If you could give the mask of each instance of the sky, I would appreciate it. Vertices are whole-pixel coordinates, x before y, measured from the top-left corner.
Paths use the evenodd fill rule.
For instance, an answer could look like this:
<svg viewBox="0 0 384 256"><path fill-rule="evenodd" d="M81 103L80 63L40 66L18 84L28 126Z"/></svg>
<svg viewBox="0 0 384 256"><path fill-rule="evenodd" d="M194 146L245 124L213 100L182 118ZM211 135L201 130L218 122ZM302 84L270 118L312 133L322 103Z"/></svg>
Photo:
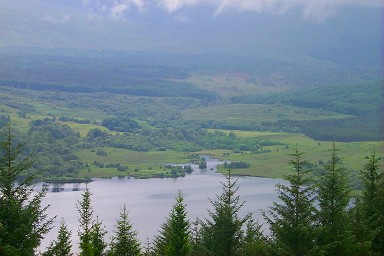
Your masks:
<svg viewBox="0 0 384 256"><path fill-rule="evenodd" d="M326 56L343 49L344 55L355 54L358 48L360 57L367 51L367 55L376 57L381 53L384 1L378 0L207 0L0 0L0 47L15 46L54 48L105 49L197 53L223 53L266 57L319 56Z"/></svg>

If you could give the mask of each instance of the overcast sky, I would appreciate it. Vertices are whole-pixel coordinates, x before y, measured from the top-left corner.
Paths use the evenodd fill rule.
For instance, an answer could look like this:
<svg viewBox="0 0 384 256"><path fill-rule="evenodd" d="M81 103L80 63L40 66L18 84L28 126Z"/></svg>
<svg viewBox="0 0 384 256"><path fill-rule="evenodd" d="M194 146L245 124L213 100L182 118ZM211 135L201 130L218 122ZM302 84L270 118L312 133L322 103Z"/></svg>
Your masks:
<svg viewBox="0 0 384 256"><path fill-rule="evenodd" d="M375 8L384 6L384 2L380 0L296 0L113 0L115 1L101 0L94 1L90 0L83 0L84 6L97 6L100 12L108 13L113 17L121 17L125 12L129 12L132 8L136 8L142 12L150 8L162 8L171 14L182 10L199 6L203 6L212 10L213 15L220 15L234 11L239 13L248 11L257 13L266 12L277 15L298 7L301 11L301 16L308 19L318 19L322 20L333 15L337 15L337 9L348 6L352 6L362 8Z"/></svg>
<svg viewBox="0 0 384 256"><path fill-rule="evenodd" d="M382 36L384 1L380 0L0 0L0 46L22 46L82 48L196 52L229 52L245 54L283 53L316 52L343 47L357 47L361 50L375 48L376 54L382 43Z"/></svg>

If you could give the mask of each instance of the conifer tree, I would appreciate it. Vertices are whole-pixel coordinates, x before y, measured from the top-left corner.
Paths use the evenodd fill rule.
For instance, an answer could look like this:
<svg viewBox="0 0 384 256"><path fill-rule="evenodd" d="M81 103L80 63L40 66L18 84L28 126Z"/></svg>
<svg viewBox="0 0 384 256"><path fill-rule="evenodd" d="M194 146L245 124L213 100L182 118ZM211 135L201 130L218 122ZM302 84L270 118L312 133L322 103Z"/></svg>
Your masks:
<svg viewBox="0 0 384 256"><path fill-rule="evenodd" d="M277 184L277 192L281 203L274 202L272 207L270 207L269 214L264 213L264 216L269 224L272 235L272 249L274 255L294 255L299 256L308 254L314 246L313 242L315 238L314 227L314 220L315 207L313 206L314 200L314 189L308 176L309 170L305 170L305 161L302 160L302 154L296 147L295 152L290 155L294 158L288 163L292 166L292 173L285 178L289 181L289 185Z"/></svg>
<svg viewBox="0 0 384 256"><path fill-rule="evenodd" d="M97 216L94 224L91 231L91 239L93 250L93 255L96 256L102 256L107 246L107 244L104 240L104 238L107 232L105 231L105 227L102 226L102 223Z"/></svg>
<svg viewBox="0 0 384 256"><path fill-rule="evenodd" d="M263 236L261 228L263 227L257 222L255 222L251 217L251 219L247 221L246 226L244 239L243 239L241 251L239 255L244 256L251 256L256 255L258 256L269 255L266 238Z"/></svg>
<svg viewBox="0 0 384 256"><path fill-rule="evenodd" d="M367 217L372 216L376 214L376 208L375 201L377 197L379 190L379 184L382 173L379 172L379 161L380 159L374 150L368 158L368 163L364 165L364 167L361 172L363 187L363 191L362 202L364 206Z"/></svg>
<svg viewBox="0 0 384 256"><path fill-rule="evenodd" d="M93 208L91 204L91 193L87 186L82 196L82 200L77 202L77 209L80 216L78 217L79 223L79 227L78 234L80 241L80 256L97 256L102 254L106 246L104 241L104 237L106 233L103 228L101 223L97 217L96 222L93 218Z"/></svg>
<svg viewBox="0 0 384 256"><path fill-rule="evenodd" d="M230 256L237 255L240 253L244 235L243 226L252 216L249 214L242 218L239 217L239 212L244 204L240 199L239 195L237 195L238 188L237 184L237 180L233 181L230 170L228 170L225 183L221 183L223 186L223 191L221 195L219 195L215 201L211 200L213 211L209 211L210 219L202 223L202 228L201 233L203 246L211 253L208 255L217 255Z"/></svg>
<svg viewBox="0 0 384 256"><path fill-rule="evenodd" d="M179 255L177 256L189 255L191 249L190 224L187 218L186 206L181 192L179 192L176 198L176 202L173 207L169 217L163 225L159 235L155 239L155 252L159 255L166 256Z"/></svg>
<svg viewBox="0 0 384 256"><path fill-rule="evenodd" d="M72 248L71 241L71 233L68 229L65 223L64 219L62 219L60 223L60 225L57 238L56 240L51 242L47 249L47 251L43 253L43 256L71 256L71 246Z"/></svg>
<svg viewBox="0 0 384 256"><path fill-rule="evenodd" d="M48 218L46 212L48 206L42 208L42 201L45 195L45 191L34 193L32 186L34 177L26 175L26 172L33 162L30 157L22 158L20 156L24 144L15 144L12 134L10 125L0 144L0 255L8 255L12 256L23 255L33 255L35 250L39 245L43 237L50 229L53 222L54 218ZM27 176L23 181L17 183L19 176Z"/></svg>
<svg viewBox="0 0 384 256"><path fill-rule="evenodd" d="M125 204L120 213L120 217L117 221L116 229L115 232L115 236L113 236L110 245L110 250L109 255L114 256L133 256L140 255L140 243L137 237L137 231L133 230L133 226L131 224L129 220L128 214Z"/></svg>
<svg viewBox="0 0 384 256"><path fill-rule="evenodd" d="M383 220L384 210L384 187L383 189L384 181L384 173L379 171L379 164L380 158L374 150L368 158L368 163L364 165L364 167L361 173L363 184L363 191L361 201L362 215L362 219L361 223L365 223L365 238L370 237L371 239L371 247L373 252L379 255L384 255L384 224Z"/></svg>
<svg viewBox="0 0 384 256"><path fill-rule="evenodd" d="M330 159L324 168L325 173L319 179L317 191L317 198L319 205L318 219L319 223L319 234L317 238L317 251L326 255L353 255L356 251L354 247L354 243L349 224L347 208L350 202L351 196L351 189L350 187L347 173L344 168L339 167L340 160L337 154L335 143L333 143Z"/></svg>
<svg viewBox="0 0 384 256"><path fill-rule="evenodd" d="M154 256L155 254L154 250L153 245L149 238L147 236L146 240L146 244L145 242L143 256Z"/></svg>
<svg viewBox="0 0 384 256"><path fill-rule="evenodd" d="M375 202L377 211L377 226L376 224L377 229L375 231L375 235L372 242L372 250L375 256L376 255L384 255L384 173L382 170L381 172L378 184L379 186L378 191Z"/></svg>
<svg viewBox="0 0 384 256"><path fill-rule="evenodd" d="M198 218L197 217L196 221L192 222L191 229L191 255L198 256L203 256L210 255L210 253L204 246L202 239L202 229L201 231L202 221Z"/></svg>

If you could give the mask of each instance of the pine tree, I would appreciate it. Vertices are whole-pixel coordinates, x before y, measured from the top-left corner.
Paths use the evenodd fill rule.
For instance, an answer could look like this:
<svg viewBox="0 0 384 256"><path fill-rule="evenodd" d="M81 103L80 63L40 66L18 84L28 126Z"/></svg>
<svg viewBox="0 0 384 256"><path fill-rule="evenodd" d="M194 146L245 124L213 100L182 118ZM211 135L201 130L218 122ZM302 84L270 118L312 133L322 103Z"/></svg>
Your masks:
<svg viewBox="0 0 384 256"><path fill-rule="evenodd" d="M346 170L338 166L340 162L335 144L333 143L331 154L331 158L325 166L324 173L320 178L318 184L318 193L317 198L319 205L318 219L319 221L319 234L317 240L318 245L317 250L326 255L354 255L355 252L349 223L347 208L351 199L351 190Z"/></svg>
<svg viewBox="0 0 384 256"><path fill-rule="evenodd" d="M364 167L361 173L363 184L363 191L361 201L362 215L362 219L361 223L365 224L365 238L370 237L372 242L371 247L373 252L379 255L384 255L384 226L383 219L384 211L383 209L384 205L383 203L384 191L383 187L384 173L379 171L379 164L380 158L374 150L368 158L368 163L364 165Z"/></svg>
<svg viewBox="0 0 384 256"><path fill-rule="evenodd" d="M20 176L25 176L28 169L32 163L31 157L21 158L20 155L24 144L15 145L10 126L8 130L0 144L0 255L9 255L13 256L22 255L33 255L35 250L39 245L43 237L50 229L53 222L54 218L48 218L46 211L49 206L43 207L41 205L46 192L34 193L32 186L34 177L28 175L22 182L17 182Z"/></svg>
<svg viewBox="0 0 384 256"><path fill-rule="evenodd" d="M241 253L238 255L245 256L253 256L255 255L260 256L265 255L269 255L269 253L266 239L262 233L261 227L263 227L257 222L255 222L251 217L251 219L247 221L246 225L245 234L243 241L243 246L242 244Z"/></svg>
<svg viewBox="0 0 384 256"><path fill-rule="evenodd" d="M367 218L376 214L376 208L375 201L377 197L379 190L379 184L382 173L379 173L379 161L380 159L374 150L368 158L368 163L364 165L364 167L361 172L363 187L363 193L362 202L364 206Z"/></svg>
<svg viewBox="0 0 384 256"><path fill-rule="evenodd" d="M80 256L97 256L102 254L106 246L104 241L104 237L106 233L103 228L101 223L97 217L96 222L93 218L93 208L91 204L91 193L87 186L82 196L82 200L77 202L77 209L80 216L78 217L79 225L78 235L80 240Z"/></svg>
<svg viewBox="0 0 384 256"><path fill-rule="evenodd" d="M91 239L93 250L93 255L96 256L102 256L107 246L107 244L104 240L104 238L107 232L105 231L105 227L102 226L102 224L97 215L94 225L92 226L91 233Z"/></svg>
<svg viewBox="0 0 384 256"><path fill-rule="evenodd" d="M116 255L117 256L131 256L140 255L140 243L137 237L137 231L133 230L133 226L131 224L129 220L128 213L125 205L120 213L120 217L117 222L114 238L113 236L110 245L110 250L109 254L112 256Z"/></svg>
<svg viewBox="0 0 384 256"><path fill-rule="evenodd" d="M377 222L376 226L377 228L372 243L372 250L375 256L376 255L384 255L384 173L382 170L381 172L378 184L379 186L378 191L375 202L377 211Z"/></svg>
<svg viewBox="0 0 384 256"><path fill-rule="evenodd" d="M238 217L239 212L244 204L244 202L240 202L239 194L237 195L238 188L237 184L237 180L233 181L230 170L229 169L226 178L226 183L221 183L223 186L223 193L217 197L216 201L210 200L213 206L213 211L209 211L209 213L211 220L206 220L206 222L202 223L202 228L201 233L203 246L211 253L208 255L220 255L227 256L238 255L241 249L244 233L242 229L244 224L252 217L248 214L242 218Z"/></svg>
<svg viewBox="0 0 384 256"><path fill-rule="evenodd" d="M68 229L65 223L64 219L62 219L60 223L59 231L58 232L58 236L56 240L51 242L51 243L44 254L43 252L43 256L71 256L71 246L72 248L71 241L71 233Z"/></svg>
<svg viewBox="0 0 384 256"><path fill-rule="evenodd" d="M149 238L147 236L146 240L146 244L145 242L143 256L154 256L155 254L154 250L153 245Z"/></svg>
<svg viewBox="0 0 384 256"><path fill-rule="evenodd" d="M202 239L202 230L201 232L202 221L198 218L197 217L196 221L192 222L191 231L191 251L190 255L199 256L203 256L210 255L210 252L204 247Z"/></svg>
<svg viewBox="0 0 384 256"><path fill-rule="evenodd" d="M187 218L186 206L183 201L184 201L182 194L179 192L176 198L176 202L173 207L169 217L163 225L159 235L155 239L155 252L159 255L166 256L179 255L177 256L189 255L191 249L190 224Z"/></svg>
<svg viewBox="0 0 384 256"><path fill-rule="evenodd" d="M307 255L314 245L313 242L315 237L314 228L314 215L315 211L314 202L314 189L308 176L308 170L305 170L305 163L302 159L302 153L296 148L295 152L290 155L294 158L288 163L293 167L293 173L286 177L290 184L289 185L277 184L277 191L281 203L274 202L272 207L270 207L269 215L264 212L264 216L270 225L270 229L272 234L273 250L273 255L297 255L295 256Z"/></svg>

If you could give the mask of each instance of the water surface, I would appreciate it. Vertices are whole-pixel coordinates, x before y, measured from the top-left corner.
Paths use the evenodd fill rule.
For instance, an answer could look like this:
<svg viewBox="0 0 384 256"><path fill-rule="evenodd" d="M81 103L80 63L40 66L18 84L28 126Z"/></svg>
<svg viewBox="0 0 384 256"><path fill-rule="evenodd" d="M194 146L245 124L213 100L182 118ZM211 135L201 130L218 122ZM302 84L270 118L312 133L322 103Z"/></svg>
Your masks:
<svg viewBox="0 0 384 256"><path fill-rule="evenodd" d="M178 191L181 191L184 197L189 219L194 222L198 216L201 220L208 217L207 209L211 209L209 198L214 200L222 190L221 182L225 182L225 176L215 173L215 168L219 161L212 159L207 159L209 171L195 171L191 174L181 178L149 179L134 179L124 178L96 179L87 185L92 194L91 199L95 217L98 216L107 229L106 241L110 241L121 207L125 204L129 212L129 217L135 229L139 232L138 236L144 245L147 238L152 239L157 233L171 209ZM51 240L56 238L60 219L64 218L70 230L72 230L73 251L77 253L78 247L78 214L75 203L79 200L87 184L63 184L55 187L51 186L44 200L44 204L50 204L48 211L49 216L57 216L55 226L41 244L41 248L45 248ZM267 209L277 198L275 191L275 184L285 182L281 180L253 177L238 177L240 199L245 202L240 214L253 213L254 218L264 222L261 216L261 209ZM43 184L37 184L37 189Z"/></svg>

